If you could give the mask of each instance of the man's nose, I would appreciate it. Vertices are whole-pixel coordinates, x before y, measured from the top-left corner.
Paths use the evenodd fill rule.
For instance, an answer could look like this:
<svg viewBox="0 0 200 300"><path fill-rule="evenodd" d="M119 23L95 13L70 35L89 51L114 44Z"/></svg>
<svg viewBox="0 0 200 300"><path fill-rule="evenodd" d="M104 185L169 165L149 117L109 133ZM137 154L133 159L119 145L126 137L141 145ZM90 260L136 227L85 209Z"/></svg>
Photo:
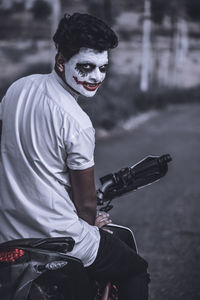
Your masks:
<svg viewBox="0 0 200 300"><path fill-rule="evenodd" d="M101 82L102 80L102 74L98 67L96 67L90 75L90 80L94 82Z"/></svg>

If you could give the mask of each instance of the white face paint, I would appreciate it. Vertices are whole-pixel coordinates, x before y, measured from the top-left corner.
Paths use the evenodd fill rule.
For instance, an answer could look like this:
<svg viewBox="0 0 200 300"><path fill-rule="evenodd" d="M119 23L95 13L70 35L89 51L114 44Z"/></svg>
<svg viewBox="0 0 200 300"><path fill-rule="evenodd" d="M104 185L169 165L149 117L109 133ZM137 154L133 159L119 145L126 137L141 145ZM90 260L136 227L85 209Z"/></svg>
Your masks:
<svg viewBox="0 0 200 300"><path fill-rule="evenodd" d="M106 70L108 63L108 51L99 52L95 50L87 48L81 48L78 54L74 55L65 65L65 79L67 84L77 92L83 96L90 97L94 96L98 88L101 84L105 78L106 74Z"/></svg>

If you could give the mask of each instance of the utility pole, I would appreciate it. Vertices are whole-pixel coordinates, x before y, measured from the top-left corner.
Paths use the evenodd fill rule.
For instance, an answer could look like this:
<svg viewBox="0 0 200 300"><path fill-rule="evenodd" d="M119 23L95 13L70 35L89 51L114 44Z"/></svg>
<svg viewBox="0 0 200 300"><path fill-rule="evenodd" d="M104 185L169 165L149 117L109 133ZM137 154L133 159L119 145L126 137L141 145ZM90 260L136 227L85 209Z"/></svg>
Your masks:
<svg viewBox="0 0 200 300"><path fill-rule="evenodd" d="M150 43L151 27L151 5L150 0L144 0L144 14L143 29L142 46L142 50L141 69L141 74L140 87L141 91L145 92L148 90L149 86L149 69L150 53L150 49L151 41Z"/></svg>

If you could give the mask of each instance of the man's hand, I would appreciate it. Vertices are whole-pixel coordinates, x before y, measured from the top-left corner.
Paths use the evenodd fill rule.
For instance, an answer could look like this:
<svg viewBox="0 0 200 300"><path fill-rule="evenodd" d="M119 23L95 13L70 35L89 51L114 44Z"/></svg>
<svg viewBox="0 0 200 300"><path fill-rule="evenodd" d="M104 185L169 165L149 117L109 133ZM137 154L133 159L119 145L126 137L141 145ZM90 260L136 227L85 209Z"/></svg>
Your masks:
<svg viewBox="0 0 200 300"><path fill-rule="evenodd" d="M77 210L78 216L87 222L91 225L95 224L96 213L97 201L95 184L94 177L94 167L93 167L83 170L71 170L70 168L69 173L71 182L72 190L72 199L74 203Z"/></svg>
<svg viewBox="0 0 200 300"><path fill-rule="evenodd" d="M95 226L96 226L103 229L105 231L110 232L108 233L113 234L113 232L109 229L105 227L102 227L108 224L112 223L112 219L111 221L109 214L105 212L98 212L96 217Z"/></svg>
<svg viewBox="0 0 200 300"><path fill-rule="evenodd" d="M96 215L95 226L96 226L100 228L107 224L112 223L112 219L111 221L109 214L104 212L98 212L97 217Z"/></svg>

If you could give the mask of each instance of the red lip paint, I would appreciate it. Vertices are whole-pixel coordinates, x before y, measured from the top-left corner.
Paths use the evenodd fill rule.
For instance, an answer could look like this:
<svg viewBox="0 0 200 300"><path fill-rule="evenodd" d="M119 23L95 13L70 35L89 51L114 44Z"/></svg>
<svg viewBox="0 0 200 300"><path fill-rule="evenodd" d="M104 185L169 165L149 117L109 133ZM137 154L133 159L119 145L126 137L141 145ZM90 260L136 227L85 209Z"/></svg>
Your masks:
<svg viewBox="0 0 200 300"><path fill-rule="evenodd" d="M84 88L89 91L94 91L98 88L101 83L96 83L98 84L94 83L89 83L84 81L80 81L76 78L78 77L73 76L73 77L77 84L79 84L83 85Z"/></svg>

